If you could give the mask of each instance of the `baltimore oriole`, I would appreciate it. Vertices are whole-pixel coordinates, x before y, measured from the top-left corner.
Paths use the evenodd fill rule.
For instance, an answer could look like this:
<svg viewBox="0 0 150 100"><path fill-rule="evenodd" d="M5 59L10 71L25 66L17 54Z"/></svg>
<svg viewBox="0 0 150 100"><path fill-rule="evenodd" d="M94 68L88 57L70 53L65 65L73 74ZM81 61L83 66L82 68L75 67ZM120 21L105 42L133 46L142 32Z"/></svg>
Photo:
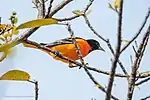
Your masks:
<svg viewBox="0 0 150 100"><path fill-rule="evenodd" d="M77 60L79 59L78 55L76 51L75 45L73 43L71 38L64 38L66 39L62 39L51 43L41 43L39 44L47 47L54 51L56 51L61 54L61 55L66 57L72 60ZM83 57L87 56L89 53L95 50L100 50L104 51L104 49L100 46L99 42L93 39L89 39L85 40L85 39L79 37L75 37L75 39L78 45L80 50ZM72 64L68 61L65 60L58 57L52 53L42 50L43 51L47 53L57 60L59 60L63 62L68 63L71 68ZM25 47L36 48L35 46L27 43L23 43Z"/></svg>

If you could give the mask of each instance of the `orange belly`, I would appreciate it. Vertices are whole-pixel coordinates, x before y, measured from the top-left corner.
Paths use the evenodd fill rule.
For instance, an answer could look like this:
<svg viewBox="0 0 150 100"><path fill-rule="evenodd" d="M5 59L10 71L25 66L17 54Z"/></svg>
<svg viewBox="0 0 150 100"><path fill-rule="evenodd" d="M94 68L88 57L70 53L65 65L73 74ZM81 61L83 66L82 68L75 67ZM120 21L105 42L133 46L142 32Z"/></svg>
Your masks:
<svg viewBox="0 0 150 100"><path fill-rule="evenodd" d="M78 55L76 51L75 45L73 44L61 44L63 45L59 45L57 46L51 47L52 50L57 51L61 54L61 55L73 60L78 60L79 59ZM76 40L80 49L81 53L83 57L87 56L89 52L90 49L91 51L91 48L88 43L84 40L80 40L80 42L78 39ZM55 55L51 53L49 54L54 57L56 60L60 60L66 63L70 63L69 62L58 57L55 57Z"/></svg>

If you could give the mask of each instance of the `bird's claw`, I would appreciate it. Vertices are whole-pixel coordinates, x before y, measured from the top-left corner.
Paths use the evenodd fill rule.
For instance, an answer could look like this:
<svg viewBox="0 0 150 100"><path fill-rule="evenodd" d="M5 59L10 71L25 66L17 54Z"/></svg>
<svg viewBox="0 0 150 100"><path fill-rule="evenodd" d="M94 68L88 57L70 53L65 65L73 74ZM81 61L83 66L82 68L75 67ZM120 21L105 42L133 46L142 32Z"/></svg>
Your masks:
<svg viewBox="0 0 150 100"><path fill-rule="evenodd" d="M55 58L60 55L59 51L55 50L57 51L54 51L54 55L55 53L54 58Z"/></svg>
<svg viewBox="0 0 150 100"><path fill-rule="evenodd" d="M69 65L69 68L79 67L74 65Z"/></svg>

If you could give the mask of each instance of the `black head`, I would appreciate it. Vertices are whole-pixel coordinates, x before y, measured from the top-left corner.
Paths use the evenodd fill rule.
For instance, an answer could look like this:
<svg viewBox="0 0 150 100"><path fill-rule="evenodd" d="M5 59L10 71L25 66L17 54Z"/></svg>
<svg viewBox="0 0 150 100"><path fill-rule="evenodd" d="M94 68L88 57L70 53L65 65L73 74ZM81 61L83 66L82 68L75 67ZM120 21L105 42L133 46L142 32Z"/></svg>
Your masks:
<svg viewBox="0 0 150 100"><path fill-rule="evenodd" d="M89 39L87 40L88 44L92 47L92 50L90 50L91 53L91 51L95 50L99 50L106 51L101 47L99 42L93 39Z"/></svg>

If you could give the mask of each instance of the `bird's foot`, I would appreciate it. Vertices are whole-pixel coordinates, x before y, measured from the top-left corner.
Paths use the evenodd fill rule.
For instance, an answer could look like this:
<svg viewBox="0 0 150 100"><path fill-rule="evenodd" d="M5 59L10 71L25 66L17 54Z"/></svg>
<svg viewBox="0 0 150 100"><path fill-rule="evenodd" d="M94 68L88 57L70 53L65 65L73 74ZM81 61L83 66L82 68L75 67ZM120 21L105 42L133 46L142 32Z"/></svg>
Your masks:
<svg viewBox="0 0 150 100"><path fill-rule="evenodd" d="M69 68L74 68L79 66L73 65L70 66L69 64Z"/></svg>
<svg viewBox="0 0 150 100"><path fill-rule="evenodd" d="M68 68L74 68L79 66L74 65L71 63L70 62L68 66L70 67Z"/></svg>
<svg viewBox="0 0 150 100"><path fill-rule="evenodd" d="M54 53L55 54L53 58L55 58L60 55L59 51L55 50Z"/></svg>

